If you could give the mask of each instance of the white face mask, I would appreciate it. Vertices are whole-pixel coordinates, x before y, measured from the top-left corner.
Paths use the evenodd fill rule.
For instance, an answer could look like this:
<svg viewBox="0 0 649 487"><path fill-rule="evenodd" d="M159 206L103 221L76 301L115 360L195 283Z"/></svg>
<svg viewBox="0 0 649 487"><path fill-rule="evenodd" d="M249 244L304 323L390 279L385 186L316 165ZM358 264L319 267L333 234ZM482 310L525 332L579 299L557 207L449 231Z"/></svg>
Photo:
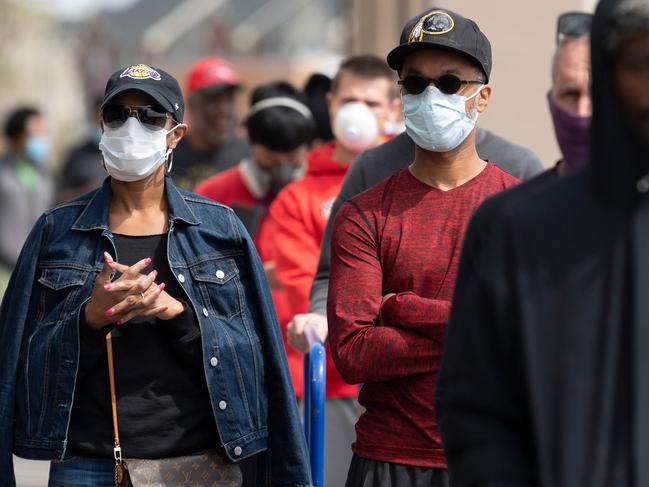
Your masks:
<svg viewBox="0 0 649 487"><path fill-rule="evenodd" d="M173 149L167 149L166 136L180 125L180 123L169 130L151 130L142 125L135 117L129 117L126 122L116 129L105 127L98 147L102 153L106 169L110 176L119 181L130 182L141 180L153 174L166 160Z"/></svg>
<svg viewBox="0 0 649 487"><path fill-rule="evenodd" d="M430 85L423 93L415 95L402 95L402 101L405 118L406 132L417 145L426 150L433 152L448 152L458 147L474 129L478 116L477 110L474 118L470 118L466 112L466 102L479 94L483 85L470 97L453 94L449 95L442 93L437 87Z"/></svg>
<svg viewBox="0 0 649 487"><path fill-rule="evenodd" d="M354 152L360 152L376 144L379 134L379 124L373 112L365 103L357 102L351 102L343 105L337 112L334 119L333 128L333 132L338 142L347 149Z"/></svg>

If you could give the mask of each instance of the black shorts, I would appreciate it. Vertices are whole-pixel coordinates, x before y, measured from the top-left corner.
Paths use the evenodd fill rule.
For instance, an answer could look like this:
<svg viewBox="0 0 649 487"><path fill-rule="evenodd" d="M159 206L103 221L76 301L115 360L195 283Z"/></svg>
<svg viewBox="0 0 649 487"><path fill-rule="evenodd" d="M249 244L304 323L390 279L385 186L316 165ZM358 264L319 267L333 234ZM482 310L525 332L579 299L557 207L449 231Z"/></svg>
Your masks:
<svg viewBox="0 0 649 487"><path fill-rule="evenodd" d="M350 467L345 487L450 487L447 470L413 466L365 459L354 455Z"/></svg>

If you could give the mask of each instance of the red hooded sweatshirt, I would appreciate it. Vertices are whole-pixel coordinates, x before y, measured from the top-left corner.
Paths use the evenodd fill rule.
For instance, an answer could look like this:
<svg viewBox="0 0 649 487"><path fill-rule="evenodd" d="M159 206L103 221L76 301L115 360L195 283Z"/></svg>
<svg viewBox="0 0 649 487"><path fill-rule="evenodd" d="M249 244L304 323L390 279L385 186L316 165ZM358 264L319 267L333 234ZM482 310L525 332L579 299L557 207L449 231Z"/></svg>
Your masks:
<svg viewBox="0 0 649 487"><path fill-rule="evenodd" d="M290 315L306 313L309 307L309 295L312 282L315 276L320 253L320 246L333 203L338 194L349 165L332 160L336 144L330 143L308 153L308 172L304 178L289 185L279 194L270 207L270 214L273 226L274 256L277 277L286 293L286 304ZM356 397L358 393L358 386L346 384L336 369L327 346L326 394L328 398L345 397ZM290 367L297 396L302 397L303 388L302 355L289 346L288 350L289 364L300 361L300 367Z"/></svg>

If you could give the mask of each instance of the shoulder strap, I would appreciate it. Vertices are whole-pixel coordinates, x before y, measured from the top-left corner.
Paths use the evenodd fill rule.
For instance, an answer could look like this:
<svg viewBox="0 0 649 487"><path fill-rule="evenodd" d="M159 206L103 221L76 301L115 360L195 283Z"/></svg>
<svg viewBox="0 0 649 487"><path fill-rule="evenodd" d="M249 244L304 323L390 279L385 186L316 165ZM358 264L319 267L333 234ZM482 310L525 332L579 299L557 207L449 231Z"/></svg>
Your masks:
<svg viewBox="0 0 649 487"><path fill-rule="evenodd" d="M111 400L112 414L114 434L114 457L117 464L121 464L121 450L119 436L118 422L116 400L115 378L112 345L112 332L109 332L106 336L106 341L109 377Z"/></svg>

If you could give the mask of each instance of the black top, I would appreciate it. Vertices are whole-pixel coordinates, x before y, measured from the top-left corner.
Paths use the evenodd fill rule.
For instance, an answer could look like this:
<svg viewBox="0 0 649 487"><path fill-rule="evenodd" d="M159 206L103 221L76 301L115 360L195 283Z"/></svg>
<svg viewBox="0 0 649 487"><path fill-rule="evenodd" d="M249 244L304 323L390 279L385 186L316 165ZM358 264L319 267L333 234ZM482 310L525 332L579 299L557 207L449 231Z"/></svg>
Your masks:
<svg viewBox="0 0 649 487"><path fill-rule="evenodd" d="M98 148L98 142L92 139L88 139L84 144L77 147L70 152L66 161L59 179L59 191L80 188L89 190L100 186L107 175L106 171L102 168L101 154Z"/></svg>
<svg viewBox="0 0 649 487"><path fill-rule="evenodd" d="M206 383L202 353L200 329L190 306L186 306L186 311L174 319L165 321L155 318L134 318L125 324L113 327L113 350L115 365L117 404L121 444L124 457L143 458L160 458L197 453L220 444ZM82 321L80 325L81 353L69 434L69 454L96 457L113 457L113 433L105 338L109 327L96 331ZM144 272L158 271L157 283L166 283L166 291L175 298L188 301L169 268L166 254L167 234L141 237L114 235L118 261L125 265L132 265L143 258L152 257L152 263Z"/></svg>
<svg viewBox="0 0 649 487"><path fill-rule="evenodd" d="M649 441L649 435L639 438L634 405L637 388L619 379L646 381L645 368L632 366L634 350L647 350L632 326L633 309L631 269L639 269L644 279L649 269L649 259L636 259L628 239L629 221L622 211L607 204L595 190L592 165L554 179L544 176L492 197L477 210L467 229L435 395L437 414L451 477L457 485L493 485L551 487L611 486L628 487L633 485L633 458L641 458L643 450L634 450L633 439ZM646 234L641 251L646 255L646 243L649 236L649 203L645 221ZM638 479L636 486L649 485L649 476ZM647 286L643 290L643 303L647 303Z"/></svg>
<svg viewBox="0 0 649 487"><path fill-rule="evenodd" d="M172 171L174 182L178 187L192 191L197 185L215 174L235 166L243 159L250 156L250 147L246 141L238 137L234 137L214 150L198 151L192 148L186 138L182 139L174 151L174 159Z"/></svg>

